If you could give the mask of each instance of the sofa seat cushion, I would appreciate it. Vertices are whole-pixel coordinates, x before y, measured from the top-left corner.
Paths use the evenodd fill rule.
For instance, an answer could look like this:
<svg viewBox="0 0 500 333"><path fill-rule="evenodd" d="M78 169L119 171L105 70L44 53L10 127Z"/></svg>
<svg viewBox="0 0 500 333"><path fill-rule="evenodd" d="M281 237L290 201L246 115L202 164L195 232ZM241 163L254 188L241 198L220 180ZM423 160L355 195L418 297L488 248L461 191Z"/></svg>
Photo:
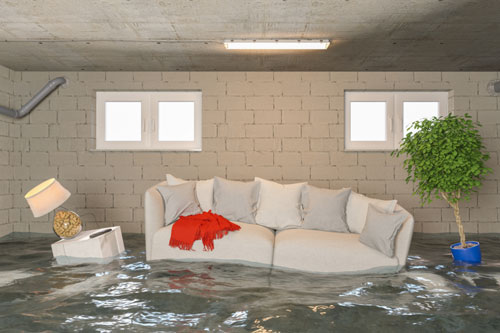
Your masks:
<svg viewBox="0 0 500 333"><path fill-rule="evenodd" d="M219 261L237 263L251 263L261 265L270 266L272 261L274 242L274 231L260 225L238 222L234 222L242 228L238 231L230 232L222 238L214 240L215 247L213 251L204 251L201 240L195 241L192 251L181 250L177 248L173 248L169 246L172 225L161 228L154 234L152 248L152 260L162 259L185 260L193 261L197 260L204 261Z"/></svg>
<svg viewBox="0 0 500 333"><path fill-rule="evenodd" d="M397 257L390 258L379 252L359 242L359 234L328 232L315 230L293 229L278 231L275 240L275 245L273 263L273 267L291 269L322 273L386 273L399 271L400 267Z"/></svg>

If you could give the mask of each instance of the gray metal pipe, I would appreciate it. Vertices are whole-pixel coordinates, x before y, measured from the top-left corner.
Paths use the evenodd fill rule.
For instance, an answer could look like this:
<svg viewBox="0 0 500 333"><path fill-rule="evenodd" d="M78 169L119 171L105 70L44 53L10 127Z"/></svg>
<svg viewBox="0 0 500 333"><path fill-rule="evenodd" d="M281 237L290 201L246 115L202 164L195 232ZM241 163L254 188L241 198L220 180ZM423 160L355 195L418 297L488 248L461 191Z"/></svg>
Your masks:
<svg viewBox="0 0 500 333"><path fill-rule="evenodd" d="M66 83L68 81L63 77L59 77L50 81L36 94L24 105L18 110L15 110L0 106L0 113L14 118L21 118L27 115L42 101L56 89L61 85Z"/></svg>

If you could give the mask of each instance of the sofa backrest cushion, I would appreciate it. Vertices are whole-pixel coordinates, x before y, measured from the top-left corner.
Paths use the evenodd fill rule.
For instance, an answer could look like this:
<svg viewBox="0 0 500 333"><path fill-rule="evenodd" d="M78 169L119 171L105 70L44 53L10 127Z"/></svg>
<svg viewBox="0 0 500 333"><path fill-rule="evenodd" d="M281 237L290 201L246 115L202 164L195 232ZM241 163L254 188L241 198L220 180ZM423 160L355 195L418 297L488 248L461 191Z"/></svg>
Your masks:
<svg viewBox="0 0 500 333"><path fill-rule="evenodd" d="M173 185L157 186L157 189L163 197L165 209L164 213L165 221L165 227L177 220L181 216L186 216L198 214L202 212L195 194L195 182L188 182L177 185Z"/></svg>
<svg viewBox="0 0 500 333"><path fill-rule="evenodd" d="M213 212L222 216L231 221L236 221L255 224L255 216L259 195L260 183L256 182L244 182L227 180L219 177L214 177L213 196Z"/></svg>
<svg viewBox="0 0 500 333"><path fill-rule="evenodd" d="M260 183L260 189L256 219L256 223L273 229L281 230L296 227L300 227L302 220L300 209L300 204L301 190L307 183L286 184L284 185L257 177L255 177L255 181Z"/></svg>
<svg viewBox="0 0 500 333"><path fill-rule="evenodd" d="M379 209L375 205L369 204L367 218L365 225L360 235L359 240L362 243L392 258L394 256L395 238L407 216L405 212L403 211L392 213L387 213L383 210Z"/></svg>
<svg viewBox="0 0 500 333"><path fill-rule="evenodd" d="M367 197L361 194L352 191L349 197L347 204L346 212L347 216L347 224L351 233L361 233L365 224L367 216L368 209L368 205L372 204L378 208L388 213L392 213L397 205L397 200L381 200Z"/></svg>
<svg viewBox="0 0 500 333"><path fill-rule="evenodd" d="M195 181L196 185L196 195L199 202L200 206L203 211L208 211L212 209L213 193L213 186L215 180L211 179ZM178 178L170 174L166 175L168 185L177 185L189 182L183 179Z"/></svg>
<svg viewBox="0 0 500 333"><path fill-rule="evenodd" d="M304 221L303 219L302 229L311 229L324 231L339 232L345 233L349 232L346 221L346 206L351 191L350 187L338 190L324 189L308 185L303 188L301 197Z"/></svg>

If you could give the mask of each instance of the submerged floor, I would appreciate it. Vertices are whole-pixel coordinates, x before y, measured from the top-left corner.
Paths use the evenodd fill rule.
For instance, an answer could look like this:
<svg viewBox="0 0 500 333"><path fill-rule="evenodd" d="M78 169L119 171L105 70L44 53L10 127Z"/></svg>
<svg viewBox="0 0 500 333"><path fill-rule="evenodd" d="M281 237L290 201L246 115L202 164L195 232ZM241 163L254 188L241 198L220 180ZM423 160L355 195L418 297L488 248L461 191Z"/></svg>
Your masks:
<svg viewBox="0 0 500 333"><path fill-rule="evenodd" d="M169 261L145 263L143 235L125 235L124 240L128 253L106 265L84 264L72 266L58 266L52 258L50 245L55 238L29 237L9 236L0 240L0 330L49 331L197 331L318 332L351 330L376 332L469 331L495 332L500 330L500 236L480 236L472 238L480 241L483 254L483 264L475 267L453 266L447 246L457 237L420 235L414 236L407 267L401 273L388 275L332 276L279 271L238 265L205 263L184 263Z"/></svg>

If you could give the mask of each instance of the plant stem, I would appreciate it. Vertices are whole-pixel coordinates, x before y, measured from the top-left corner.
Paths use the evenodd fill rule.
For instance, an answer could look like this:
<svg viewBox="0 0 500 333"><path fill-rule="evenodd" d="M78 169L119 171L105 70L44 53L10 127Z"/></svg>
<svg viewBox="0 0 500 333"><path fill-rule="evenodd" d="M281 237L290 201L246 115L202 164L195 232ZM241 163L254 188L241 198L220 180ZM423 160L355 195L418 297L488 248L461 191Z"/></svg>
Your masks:
<svg viewBox="0 0 500 333"><path fill-rule="evenodd" d="M458 227L458 231L460 236L460 240L462 248L466 249L466 243L464 230L460 215L458 202L457 204L456 202L453 206L456 223Z"/></svg>
<svg viewBox="0 0 500 333"><path fill-rule="evenodd" d="M466 243L465 234L460 214L459 208L459 204L458 202L452 203L449 199L449 198L447 194L443 192L440 193L443 197L450 205L453 208L457 226L460 238L460 241L462 248L466 249ZM457 195L457 199L461 198L460 197L460 191Z"/></svg>

